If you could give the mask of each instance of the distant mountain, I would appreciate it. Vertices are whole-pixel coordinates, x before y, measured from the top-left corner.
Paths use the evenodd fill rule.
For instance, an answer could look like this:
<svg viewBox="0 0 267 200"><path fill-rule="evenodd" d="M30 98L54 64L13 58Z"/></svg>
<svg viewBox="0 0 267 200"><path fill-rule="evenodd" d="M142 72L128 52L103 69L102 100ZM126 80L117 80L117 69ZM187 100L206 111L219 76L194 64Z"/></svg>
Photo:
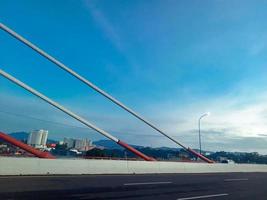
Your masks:
<svg viewBox="0 0 267 200"><path fill-rule="evenodd" d="M121 149L119 150L124 149L119 145L114 142L115 141L107 140L100 140L98 141L94 141L93 143L94 145L103 147L107 149Z"/></svg>
<svg viewBox="0 0 267 200"><path fill-rule="evenodd" d="M155 148L153 149L159 150L172 151L179 151L182 149L179 147L175 148L167 147L157 147L159 148Z"/></svg>
<svg viewBox="0 0 267 200"><path fill-rule="evenodd" d="M103 147L107 149L120 149L120 150L124 149L124 148L114 142L110 140L101 140L97 141L94 141L93 143L94 145ZM135 148L139 149L146 148L143 146L133 145L131 144L129 145Z"/></svg>
<svg viewBox="0 0 267 200"><path fill-rule="evenodd" d="M14 133L10 133L9 135L14 138L18 140L27 140L28 138L29 133L25 132L16 132Z"/></svg>
<svg viewBox="0 0 267 200"><path fill-rule="evenodd" d="M93 143L94 145L103 147L107 149L120 149L120 150L124 149L124 148L114 142L110 140L101 140L97 141L94 141ZM159 148L154 148L152 149L159 150L163 150L167 151L165 150L174 151L178 151L181 149L179 148L160 147L157 147ZM129 145L137 149L142 149L146 147L138 145L133 145L131 144Z"/></svg>
<svg viewBox="0 0 267 200"><path fill-rule="evenodd" d="M51 139L47 139L47 144L53 144L51 143L56 144L59 142L57 140Z"/></svg>

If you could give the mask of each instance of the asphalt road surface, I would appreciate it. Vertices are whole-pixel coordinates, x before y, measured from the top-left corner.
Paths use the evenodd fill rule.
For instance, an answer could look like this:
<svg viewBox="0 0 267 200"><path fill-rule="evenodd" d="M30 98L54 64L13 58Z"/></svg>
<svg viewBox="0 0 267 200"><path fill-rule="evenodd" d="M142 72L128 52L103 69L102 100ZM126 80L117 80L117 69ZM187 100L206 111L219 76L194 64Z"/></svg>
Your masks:
<svg viewBox="0 0 267 200"><path fill-rule="evenodd" d="M44 199L80 199L84 200L97 199L101 199L105 200L114 199L130 200L135 199L141 200L145 199L182 200L200 199L217 200L234 200L238 199L247 200L267 200L267 173L219 173L215 174L170 174L148 175L91 175L69 176L0 176L0 200L25 199L41 200Z"/></svg>

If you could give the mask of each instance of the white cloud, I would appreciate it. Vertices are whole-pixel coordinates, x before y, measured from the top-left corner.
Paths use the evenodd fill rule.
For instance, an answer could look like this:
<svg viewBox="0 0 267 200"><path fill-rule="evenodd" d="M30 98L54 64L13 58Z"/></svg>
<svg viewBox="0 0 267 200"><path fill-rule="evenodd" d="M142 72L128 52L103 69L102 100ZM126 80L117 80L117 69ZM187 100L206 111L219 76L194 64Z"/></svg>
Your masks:
<svg viewBox="0 0 267 200"><path fill-rule="evenodd" d="M266 102L267 98L267 93L263 91L253 91L250 87L246 88L241 83L237 88L233 89L232 92L220 96L212 97L203 97L194 102L187 103L180 105L174 102L167 102L160 104L151 106L148 111L154 111L153 116L157 116L156 121L169 133L174 136L180 141L188 145L198 146L198 118L207 111L211 111L211 115L202 119L201 124L204 140L209 150L216 150L225 148L225 150L229 150L252 151L258 151L262 153L267 153L267 148L263 148L262 144L267 142L265 139L261 140L265 134L267 136L267 106ZM251 138L251 144L248 143Z"/></svg>
<svg viewBox="0 0 267 200"><path fill-rule="evenodd" d="M257 151L261 153L267 153L267 150L264 145L267 141L263 135L267 135L266 118L266 107L264 101L260 103L247 105L240 107L235 107L234 99L229 100L223 99L220 102L217 100L191 104L184 107L177 111L167 108L166 113L160 112L153 116L159 116L149 118L161 128L181 142L188 146L198 148L198 138L197 119L204 109L212 112L212 115L202 120L202 127L203 147L208 150L243 151ZM0 104L2 109L20 114L32 116L38 118L47 120L48 122L4 115L0 114L2 131L12 132L25 130L29 131L33 129L44 128L49 129L51 138L60 138L65 136L72 137L86 137L94 139L104 139L100 135L82 125L64 114L56 111L48 105L47 106L38 100L35 100L31 98L6 96L2 94ZM173 147L177 146L158 133L140 123L132 118L126 118L118 115L113 118L111 114L100 114L93 117L95 114L90 114L92 119L102 128L109 131L121 139L133 144L149 146L171 146ZM79 112L81 108L70 106Z"/></svg>
<svg viewBox="0 0 267 200"><path fill-rule="evenodd" d="M182 105L178 105L174 102L165 102L157 104L149 105L142 110L146 118L187 146L198 147L198 119L201 114L207 111L211 111L211 116L204 118L202 121L203 144L206 149L213 150L257 151L263 153L267 153L267 149L263 145L266 140L265 135L267 135L267 107L266 102L267 98L267 94L261 91L251 93L250 88L245 89L241 86L232 90L232 92L223 95L219 97L203 97L193 102L186 102ZM19 118L7 117L0 114L2 131L10 132L45 128L51 130L51 136L57 138L66 136L79 137L88 137L94 139L104 138L93 131L86 128L82 125L49 105L36 98L24 96L16 96L6 93L0 93L0 104L1 110L27 115L46 120L59 123L67 124L68 126L36 120L30 120ZM63 103L68 107L114 135L130 143L139 145L156 146L176 146L174 144L152 129L125 113L115 112L108 110L108 112L87 109L84 98L78 105L71 102L67 100Z"/></svg>
<svg viewBox="0 0 267 200"><path fill-rule="evenodd" d="M105 34L105 35L119 51L124 52L124 48L122 43L121 38L117 32L117 30L115 30L113 25L111 23L100 10L96 7L92 1L85 0L84 2L86 7L88 8L93 18L103 31Z"/></svg>

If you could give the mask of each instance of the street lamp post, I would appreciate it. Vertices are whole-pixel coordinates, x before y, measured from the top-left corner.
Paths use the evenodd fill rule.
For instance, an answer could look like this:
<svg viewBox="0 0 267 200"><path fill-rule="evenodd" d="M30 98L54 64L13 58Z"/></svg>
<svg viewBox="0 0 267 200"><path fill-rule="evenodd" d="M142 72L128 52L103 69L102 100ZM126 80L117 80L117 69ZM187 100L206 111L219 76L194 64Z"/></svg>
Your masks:
<svg viewBox="0 0 267 200"><path fill-rule="evenodd" d="M200 125L201 119L205 117L210 115L210 112L208 112L200 116L199 121L198 119L199 133L199 153L202 154L201 141L201 126Z"/></svg>

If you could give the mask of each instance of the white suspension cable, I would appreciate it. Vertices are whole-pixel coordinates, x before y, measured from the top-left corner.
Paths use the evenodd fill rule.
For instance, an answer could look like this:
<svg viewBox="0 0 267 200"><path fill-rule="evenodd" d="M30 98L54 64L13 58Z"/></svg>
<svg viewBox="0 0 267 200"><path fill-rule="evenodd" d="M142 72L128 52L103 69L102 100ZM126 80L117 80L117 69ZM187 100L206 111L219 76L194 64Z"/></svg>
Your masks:
<svg viewBox="0 0 267 200"><path fill-rule="evenodd" d="M1 22L0 24L0 28L6 32L26 45L47 59L55 64L59 67L67 72L93 89L110 100L111 101L125 110L152 128L166 137L186 150L188 150L187 148L175 139L157 127L151 122L147 120L143 117L125 105L121 102L104 91L85 78L80 75L56 59L23 37L3 24Z"/></svg>

